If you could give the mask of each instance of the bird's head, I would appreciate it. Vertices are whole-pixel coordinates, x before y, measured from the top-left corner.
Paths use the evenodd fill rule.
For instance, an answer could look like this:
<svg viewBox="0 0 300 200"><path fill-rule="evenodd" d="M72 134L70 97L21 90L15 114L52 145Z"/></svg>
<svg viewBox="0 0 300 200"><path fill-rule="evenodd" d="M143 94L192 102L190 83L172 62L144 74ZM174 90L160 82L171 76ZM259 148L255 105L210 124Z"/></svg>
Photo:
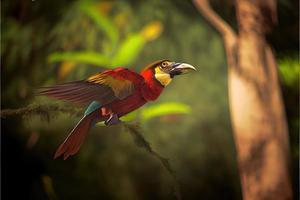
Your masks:
<svg viewBox="0 0 300 200"><path fill-rule="evenodd" d="M161 60L153 63L149 65L142 71L142 75L145 77L146 76L150 76L154 79L158 81L162 86L165 86L169 84L175 76L184 74L188 73L192 71L196 71L195 67L189 64L183 63L179 63L167 60Z"/></svg>

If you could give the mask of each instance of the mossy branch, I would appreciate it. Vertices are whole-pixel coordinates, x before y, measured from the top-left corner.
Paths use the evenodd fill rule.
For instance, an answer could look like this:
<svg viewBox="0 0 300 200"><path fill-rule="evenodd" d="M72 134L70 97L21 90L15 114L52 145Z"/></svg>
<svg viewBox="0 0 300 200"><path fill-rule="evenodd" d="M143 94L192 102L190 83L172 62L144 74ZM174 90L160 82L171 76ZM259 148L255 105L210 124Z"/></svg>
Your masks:
<svg viewBox="0 0 300 200"><path fill-rule="evenodd" d="M177 179L176 175L169 162L167 158L165 158L155 151L152 148L149 142L143 137L141 127L136 124L123 123L123 125L133 137L137 146L144 149L157 159L159 160L162 165L167 171L173 179L174 185L173 190L174 188L174 193L177 199L177 200L181 200L182 199L180 189L180 185Z"/></svg>
<svg viewBox="0 0 300 200"><path fill-rule="evenodd" d="M58 115L56 113L67 113L71 115L78 116L82 114L82 111L73 107L62 106L57 104L51 104L49 105L30 105L26 107L15 109L7 109L1 110L1 118L6 118L15 116L28 117L35 115L39 115L40 117L45 119L48 121ZM136 124L125 122L121 124L126 128L126 129L133 137L137 146L144 149L158 160L167 171L172 178L174 183L174 188L173 186L175 196L178 200L182 200L180 189L180 185L177 179L176 175L169 162L167 158L165 158L155 151L152 148L150 144L144 137L142 133L141 127Z"/></svg>
<svg viewBox="0 0 300 200"><path fill-rule="evenodd" d="M67 113L71 115L77 116L81 114L81 111L78 109L74 109L74 107L70 107L58 105L59 104L41 105L37 105L33 104L26 107L15 109L7 109L1 110L1 118L13 117L14 116L29 117L35 115L37 115L47 120L49 122L51 117L52 119L58 112L63 113Z"/></svg>

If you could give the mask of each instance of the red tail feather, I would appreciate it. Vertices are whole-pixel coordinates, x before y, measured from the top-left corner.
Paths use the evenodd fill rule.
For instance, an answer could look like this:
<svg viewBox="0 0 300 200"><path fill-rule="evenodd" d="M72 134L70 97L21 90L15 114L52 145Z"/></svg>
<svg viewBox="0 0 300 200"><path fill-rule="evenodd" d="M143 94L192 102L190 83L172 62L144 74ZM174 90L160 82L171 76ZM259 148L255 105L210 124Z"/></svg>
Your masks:
<svg viewBox="0 0 300 200"><path fill-rule="evenodd" d="M62 155L64 156L64 160L65 160L70 156L75 154L79 151L80 147L83 143L88 133L91 126L92 120L94 119L94 115L92 112L92 114L85 116L79 121L75 127L68 136L65 140L59 147L56 152L54 156L54 159Z"/></svg>

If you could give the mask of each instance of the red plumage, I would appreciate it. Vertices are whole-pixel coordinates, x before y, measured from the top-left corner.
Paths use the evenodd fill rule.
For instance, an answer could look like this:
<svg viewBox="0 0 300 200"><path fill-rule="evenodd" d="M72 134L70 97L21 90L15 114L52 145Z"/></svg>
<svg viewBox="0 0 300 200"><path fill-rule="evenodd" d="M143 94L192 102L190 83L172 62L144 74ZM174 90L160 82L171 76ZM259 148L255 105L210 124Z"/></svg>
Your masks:
<svg viewBox="0 0 300 200"><path fill-rule="evenodd" d="M129 69L119 67L112 70L108 70L90 77L86 80L73 82L55 86L43 88L40 92L41 95L45 95L59 99L70 101L85 106L89 104L94 100L99 101L101 106L87 115L83 117L71 132L64 142L60 145L55 154L54 159L64 154L64 159L67 159L68 157L77 153L87 134L93 121L104 121L109 119L112 113L120 117L121 117L137 109L142 106L148 101L155 101L161 93L164 87L154 78L154 70L150 67L147 68L139 74Z"/></svg>
<svg viewBox="0 0 300 200"><path fill-rule="evenodd" d="M105 125L111 125L120 122L119 118L137 109L142 106L147 102L156 100L162 92L164 87L162 84L167 85L175 75L183 74L190 70L197 70L192 66L185 63L177 63L166 60L161 60L153 63L148 66L139 74L129 69L120 67L112 70L107 70L92 76L85 80L72 82L50 87L43 88L40 92L41 95L45 95L59 99L69 101L84 106L88 106L83 117L78 123L63 143L59 147L55 154L54 159L62 155L66 158L77 153L85 138L91 126L99 121L105 121Z"/></svg>

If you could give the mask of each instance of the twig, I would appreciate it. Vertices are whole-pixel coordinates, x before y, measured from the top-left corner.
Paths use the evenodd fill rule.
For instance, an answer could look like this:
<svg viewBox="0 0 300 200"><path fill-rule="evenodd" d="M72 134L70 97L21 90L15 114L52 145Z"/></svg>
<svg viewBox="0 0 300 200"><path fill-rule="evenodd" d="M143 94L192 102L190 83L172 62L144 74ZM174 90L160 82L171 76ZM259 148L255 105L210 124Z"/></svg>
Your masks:
<svg viewBox="0 0 300 200"><path fill-rule="evenodd" d="M141 133L142 132L139 126L136 124L123 123L123 125L133 137L137 146L141 148L143 148L153 156L159 160L164 168L165 168L170 175L173 179L174 183L174 188L173 186L175 197L176 195L177 200L181 200L182 198L180 189L180 185L177 178L175 173L170 164L167 158L165 158L155 151L152 148L149 142L145 139Z"/></svg>

